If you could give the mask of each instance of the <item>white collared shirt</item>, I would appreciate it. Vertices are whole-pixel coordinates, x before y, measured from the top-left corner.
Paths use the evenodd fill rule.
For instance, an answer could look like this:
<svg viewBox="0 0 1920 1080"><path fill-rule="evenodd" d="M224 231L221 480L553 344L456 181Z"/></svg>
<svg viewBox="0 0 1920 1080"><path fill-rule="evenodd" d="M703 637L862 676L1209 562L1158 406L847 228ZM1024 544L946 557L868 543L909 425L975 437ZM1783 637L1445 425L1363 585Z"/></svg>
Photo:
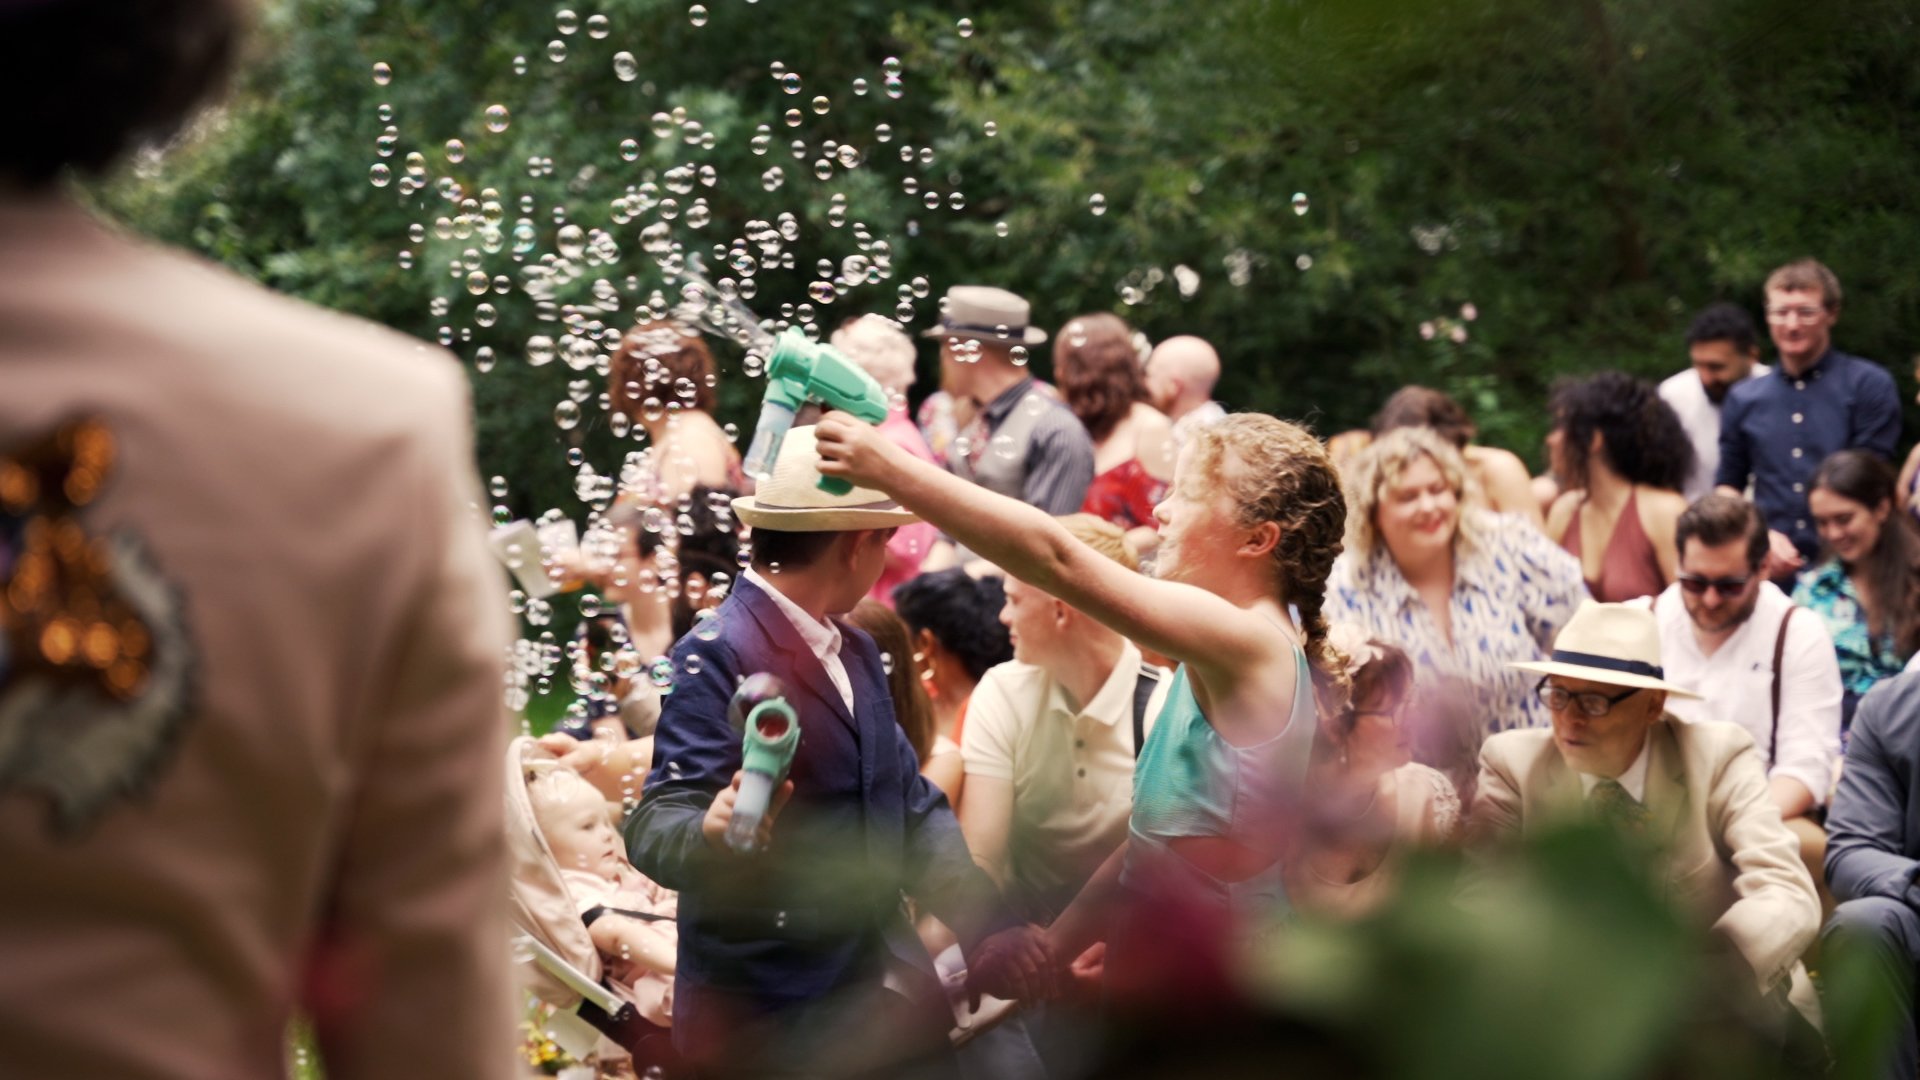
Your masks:
<svg viewBox="0 0 1920 1080"><path fill-rule="evenodd" d="M1015 896L1040 899L1084 882L1126 837L1134 768L1133 703L1143 661L1137 646L1125 642L1111 673L1089 702L1076 709L1056 680L1040 667L1011 660L988 670L969 699L961 753L967 773L1011 782L1014 800L1007 845L1008 880ZM1147 703L1145 729L1149 732L1171 686L1171 676L1160 670L1158 683Z"/></svg>
<svg viewBox="0 0 1920 1080"><path fill-rule="evenodd" d="M1649 765L1651 738L1644 738L1642 749L1632 764L1622 773L1614 778L1635 801L1644 804L1646 781ZM1606 778L1579 772L1584 795L1590 795L1594 787Z"/></svg>
<svg viewBox="0 0 1920 1080"><path fill-rule="evenodd" d="M1719 444L1722 405L1709 399L1697 372L1690 367L1660 382L1658 396L1673 409L1695 450L1695 467L1684 483L1683 493L1689 502L1713 491L1719 458ZM1770 371L1768 365L1755 363L1748 378L1756 378Z"/></svg>
<svg viewBox="0 0 1920 1080"><path fill-rule="evenodd" d="M840 657L842 635L838 626L830 621L817 620L786 596L750 566L742 576L765 592L788 619L807 646L821 663L850 713L854 712L854 697L849 676Z"/></svg>
<svg viewBox="0 0 1920 1080"><path fill-rule="evenodd" d="M1789 625L1782 658L1778 734L1775 738L1771 700L1773 652L1783 617L1794 608L1789 598L1771 583L1762 581L1752 614L1709 657L1702 652L1678 585L1669 586L1651 604L1660 632L1665 679L1704 696L1698 700L1669 697L1667 711L1685 721L1723 720L1747 729L1770 776L1791 777L1813 794L1815 806L1825 804L1834 760L1838 758L1842 684L1833 643L1822 620L1808 610L1797 613Z"/></svg>

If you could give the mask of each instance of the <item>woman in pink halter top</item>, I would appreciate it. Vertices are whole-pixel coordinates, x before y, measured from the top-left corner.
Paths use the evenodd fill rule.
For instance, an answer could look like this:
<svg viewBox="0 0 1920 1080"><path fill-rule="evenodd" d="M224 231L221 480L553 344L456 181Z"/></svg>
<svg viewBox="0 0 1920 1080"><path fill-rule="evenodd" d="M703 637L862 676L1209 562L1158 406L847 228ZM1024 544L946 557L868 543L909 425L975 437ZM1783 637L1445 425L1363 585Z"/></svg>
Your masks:
<svg viewBox="0 0 1920 1080"><path fill-rule="evenodd" d="M1675 523L1688 504L1678 490L1692 467L1693 449L1677 417L1651 385L1616 371L1557 385L1549 404L1556 424L1547 441L1555 473L1565 479L1570 489L1555 502L1548 515L1547 532L1580 561L1588 590L1599 602L1620 602L1660 593L1675 579L1678 559L1674 543Z"/></svg>

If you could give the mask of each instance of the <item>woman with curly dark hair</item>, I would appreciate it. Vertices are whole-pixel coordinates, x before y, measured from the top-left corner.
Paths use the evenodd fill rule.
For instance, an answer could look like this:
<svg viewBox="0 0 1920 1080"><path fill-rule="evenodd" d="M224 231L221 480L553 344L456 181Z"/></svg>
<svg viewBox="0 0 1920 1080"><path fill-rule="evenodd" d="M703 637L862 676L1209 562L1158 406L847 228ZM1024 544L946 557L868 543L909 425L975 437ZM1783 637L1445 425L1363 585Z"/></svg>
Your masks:
<svg viewBox="0 0 1920 1080"><path fill-rule="evenodd" d="M1164 494L1173 474L1173 445L1170 420L1148 403L1144 369L1134 344L1132 329L1116 315L1102 313L1076 317L1059 331L1054 350L1055 377L1064 400L1088 430L1095 447L1095 475L1081 509L1129 531L1130 547L1150 546L1152 534L1157 528L1152 509Z"/></svg>
<svg viewBox="0 0 1920 1080"><path fill-rule="evenodd" d="M1680 490L1693 467L1694 449L1677 416L1651 384L1617 371L1557 383L1548 402L1555 426L1546 440L1556 476L1564 477L1570 488L1555 501L1547 517L1547 533L1581 561L1583 576L1593 597L1602 602L1620 602L1659 593L1676 577L1675 524L1688 505Z"/></svg>

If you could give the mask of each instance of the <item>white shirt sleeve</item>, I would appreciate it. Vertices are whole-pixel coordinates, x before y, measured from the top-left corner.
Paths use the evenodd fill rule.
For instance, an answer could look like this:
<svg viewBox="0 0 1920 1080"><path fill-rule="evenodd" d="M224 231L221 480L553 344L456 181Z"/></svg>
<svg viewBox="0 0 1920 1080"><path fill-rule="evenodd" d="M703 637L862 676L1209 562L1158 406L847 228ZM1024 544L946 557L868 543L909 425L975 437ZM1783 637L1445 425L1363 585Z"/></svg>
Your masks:
<svg viewBox="0 0 1920 1080"><path fill-rule="evenodd" d="M1827 799L1833 761L1838 757L1842 690L1836 656L1830 636L1821 618L1805 610L1792 617L1782 661L1778 743L1773 749L1771 775L1798 779L1814 796L1815 805L1823 805Z"/></svg>
<svg viewBox="0 0 1920 1080"><path fill-rule="evenodd" d="M1014 777L1016 740L1020 717L1001 683L1006 671L1004 664L988 670L976 686L969 700L961 741L962 760L967 774L1012 781Z"/></svg>

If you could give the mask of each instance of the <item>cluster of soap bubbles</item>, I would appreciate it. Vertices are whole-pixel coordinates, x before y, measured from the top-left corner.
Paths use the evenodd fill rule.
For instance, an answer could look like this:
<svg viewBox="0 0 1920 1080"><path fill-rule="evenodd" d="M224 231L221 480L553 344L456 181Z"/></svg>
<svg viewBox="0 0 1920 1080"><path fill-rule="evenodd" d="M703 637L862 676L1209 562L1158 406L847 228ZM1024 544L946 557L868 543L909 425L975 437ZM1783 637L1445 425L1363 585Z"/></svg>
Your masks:
<svg viewBox="0 0 1920 1080"><path fill-rule="evenodd" d="M624 511L621 493L643 490L663 466L649 432L693 407L699 389L689 381L645 388L618 406L607 384L612 358L630 327L662 318L737 346L746 378L763 375L774 336L793 326L818 338L845 313L880 308L906 326L924 317L933 288L924 276L898 282L893 236L857 217L843 188L896 191L914 236L919 212L965 213L970 205L962 177L928 144L899 129L887 103L906 94L906 65L895 55L846 84L777 60L767 63L774 107L743 136L757 164L746 176L723 176L707 154L739 127L733 117L705 114L699 100L643 107L630 130L606 141L603 160L562 161L553 147L525 145L525 175L543 195L498 190L475 176L500 166L502 139L542 98L531 85L556 70L608 73L628 105L655 97L641 50L613 39L617 28L607 15L561 6L510 65L530 92L476 102L477 124L461 132L406 132L392 103L379 103L367 183L419 213L396 256L400 268L446 278L430 305L440 343L467 352L480 375L516 363L568 373L550 414L580 504L542 513L539 550L514 550L512 559L564 584L582 558L615 569L594 589L544 598L517 590L508 601L532 636L516 643L505 697L516 710L553 689L563 661L572 691L583 699L638 680L667 692L676 673L664 656L646 657L620 630L612 648L595 652L554 641L555 604L574 605L587 621L613 612L629 584L643 594L680 588L670 543L645 573L628 564L636 534L676 535L689 518L687 506ZM1118 285L1124 303L1138 304L1169 279L1183 298L1196 294L1201 274L1186 265L1139 270ZM729 202L739 192L794 197L794 209L741 220ZM529 305L538 331L502 341L487 334L521 303ZM588 432L603 430L620 442L619 458L597 469L580 445ZM773 275L785 275L803 299L751 307ZM491 516L503 528L514 521L505 476L489 484ZM1243 285L1265 257L1239 250L1226 258L1228 281ZM685 8L687 27L707 28L714 14L698 2ZM384 60L370 67L375 87L393 87L397 72ZM577 552L545 527L580 522ZM1109 196L1095 191L1086 200L1091 217L1106 215ZM958 17L953 34L966 41L980 32L972 18ZM979 341L960 341L954 351L962 363L978 358ZM898 167L898 185L864 180L870 172ZM976 138L996 139L1002 125L981 120ZM717 634L717 623L703 615L695 635ZM994 220L995 238L1015 233L1007 220ZM1028 362L1027 346L1014 343L1013 363ZM1296 215L1308 213L1307 195L1291 200ZM828 116L833 138L813 127Z"/></svg>

